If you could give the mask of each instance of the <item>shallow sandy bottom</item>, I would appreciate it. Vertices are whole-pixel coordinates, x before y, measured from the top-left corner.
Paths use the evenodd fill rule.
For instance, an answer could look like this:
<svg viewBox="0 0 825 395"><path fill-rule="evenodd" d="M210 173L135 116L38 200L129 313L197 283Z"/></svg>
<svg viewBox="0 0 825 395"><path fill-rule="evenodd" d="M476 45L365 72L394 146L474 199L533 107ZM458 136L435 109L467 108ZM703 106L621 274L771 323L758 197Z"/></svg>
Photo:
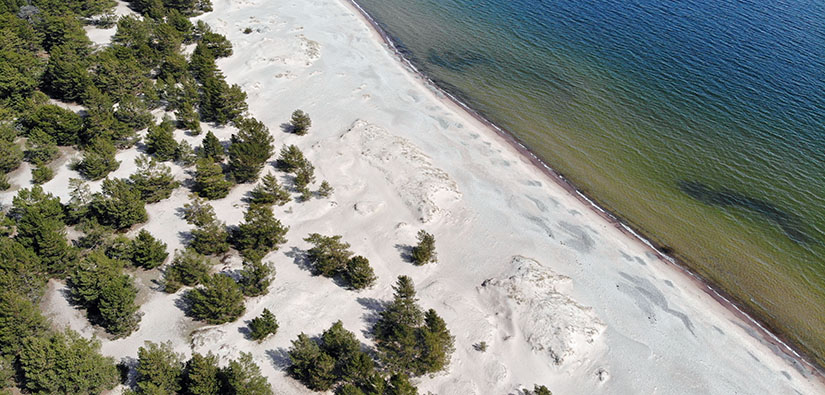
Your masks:
<svg viewBox="0 0 825 395"><path fill-rule="evenodd" d="M276 207L276 216L291 227L285 247L268 256L279 272L267 296L248 300L246 316L232 324L206 327L192 322L178 307L183 291L171 296L157 291L157 273L139 274L143 317L140 329L125 340L104 340L103 353L119 358L134 358L143 341L168 341L181 353L214 351L225 361L244 351L251 352L278 393L307 393L304 387L285 375L289 342L301 332L316 335L339 319L368 345L368 330L382 301L391 299L393 280L402 273L414 278L422 306L438 310L455 336L456 349L447 372L417 380L420 390L443 394L504 394L540 382L557 393L699 393L816 393L823 389L750 334L751 330L680 273L564 191L493 132L443 100L406 70L351 8L339 0L280 1L214 1L215 11L201 17L234 43L234 55L218 62L230 82L240 84L249 94L250 112L270 127L278 144L297 144L317 167L316 177L328 180L336 190L332 198ZM372 289L359 292L346 291L327 278L313 277L303 264L307 233L341 234L355 253L368 257L380 280ZM188 199L186 190L178 189L169 200L148 206L150 221L142 226L174 248L181 248L188 226L176 212ZM67 303L60 283L52 282L44 307L57 323L70 326L86 335L101 334ZM436 236L439 262L420 268L402 259L422 227ZM259 345L245 338L246 322L266 308L274 311L280 323L278 334ZM241 185L226 198L213 202L219 217L231 225L239 223L245 206L240 200L253 185ZM314 122L310 134L302 138L281 132L280 126L297 107L309 112ZM43 187L66 200L69 177L77 177L64 158L57 177ZM114 176L125 177L134 170L135 149L118 154L123 163ZM211 128L221 140L228 140L233 128ZM241 265L235 256L217 269L232 271ZM14 182L25 185L30 176L25 169L15 174ZM182 181L190 176L174 165L174 173ZM7 205L15 192L4 192L0 200ZM476 351L473 344L487 342L487 352ZM201 138L176 134L196 145ZM281 182L291 183L285 175L278 173Z"/></svg>

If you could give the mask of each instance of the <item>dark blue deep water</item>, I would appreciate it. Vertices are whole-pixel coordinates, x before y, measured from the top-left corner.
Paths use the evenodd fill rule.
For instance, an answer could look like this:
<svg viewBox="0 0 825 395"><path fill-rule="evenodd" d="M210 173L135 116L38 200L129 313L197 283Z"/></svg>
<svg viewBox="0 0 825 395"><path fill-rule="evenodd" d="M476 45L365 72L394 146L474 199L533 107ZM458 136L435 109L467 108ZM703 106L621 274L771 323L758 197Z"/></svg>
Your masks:
<svg viewBox="0 0 825 395"><path fill-rule="evenodd" d="M784 0L759 2L720 0L656 1L400 0L357 0L381 25L416 66L443 87L510 132L596 200L683 260L688 266L738 299L746 308L822 363L825 359L825 62L825 1Z"/></svg>

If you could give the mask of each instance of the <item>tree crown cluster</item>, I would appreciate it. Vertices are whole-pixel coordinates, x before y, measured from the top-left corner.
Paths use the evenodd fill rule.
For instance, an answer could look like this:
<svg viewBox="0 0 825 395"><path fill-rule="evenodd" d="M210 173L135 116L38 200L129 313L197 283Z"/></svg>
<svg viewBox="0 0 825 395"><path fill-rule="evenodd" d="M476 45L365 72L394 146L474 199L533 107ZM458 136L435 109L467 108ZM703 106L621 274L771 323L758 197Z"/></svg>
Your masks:
<svg viewBox="0 0 825 395"><path fill-rule="evenodd" d="M350 244L342 241L342 236L324 236L317 233L312 233L304 240L314 245L306 253L314 272L326 277L340 276L352 289L365 289L375 283L376 278L367 258L355 255L349 250Z"/></svg>

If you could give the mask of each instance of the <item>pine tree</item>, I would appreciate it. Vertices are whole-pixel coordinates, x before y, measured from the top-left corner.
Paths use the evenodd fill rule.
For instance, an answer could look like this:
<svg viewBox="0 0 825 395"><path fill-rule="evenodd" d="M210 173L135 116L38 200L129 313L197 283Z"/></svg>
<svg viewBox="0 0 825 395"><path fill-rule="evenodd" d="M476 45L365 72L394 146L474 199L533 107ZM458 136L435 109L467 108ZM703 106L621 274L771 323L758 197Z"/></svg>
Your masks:
<svg viewBox="0 0 825 395"><path fill-rule="evenodd" d="M197 161L196 165L195 182L194 188L198 196L211 200L226 197L232 187L232 183L225 178L222 172L221 166L209 159L204 158Z"/></svg>
<svg viewBox="0 0 825 395"><path fill-rule="evenodd" d="M131 251L132 249L131 257L132 263L136 266L142 267L146 269L153 269L159 266L164 262L168 255L166 244L155 238L147 231L143 228L132 242Z"/></svg>
<svg viewBox="0 0 825 395"><path fill-rule="evenodd" d="M368 259L362 256L353 256L347 263L344 276L348 283L355 289L361 289L366 288L374 284L376 277L373 270L369 264Z"/></svg>
<svg viewBox="0 0 825 395"><path fill-rule="evenodd" d="M49 167L44 165L40 165L32 169L32 183L36 184L41 185L51 180L54 176L54 171Z"/></svg>
<svg viewBox="0 0 825 395"><path fill-rule="evenodd" d="M318 194L320 197L327 198L331 196L334 190L332 186L330 185L328 181L324 180L321 184L318 191Z"/></svg>
<svg viewBox="0 0 825 395"><path fill-rule="evenodd" d="M83 121L81 117L72 111L64 109L56 105L45 105L37 108L20 119L20 123L23 127L25 131L40 130L52 137L58 145L67 146L75 145L79 142L80 134L83 127Z"/></svg>
<svg viewBox="0 0 825 395"><path fill-rule="evenodd" d="M333 358L322 351L319 345L302 332L296 340L292 340L292 346L288 352L291 361L291 365L289 371L291 375L302 382L309 388L316 391L325 391L330 389L336 382L335 369L335 362Z"/></svg>
<svg viewBox="0 0 825 395"><path fill-rule="evenodd" d="M254 361L251 353L247 353L241 352L240 357L236 360L232 360L225 369L222 370L223 382L222 393L230 395L272 395L273 393L271 388L265 377L262 376L259 366Z"/></svg>
<svg viewBox="0 0 825 395"><path fill-rule="evenodd" d="M28 337L21 342L18 357L19 370L21 379L20 387L32 393L65 394L99 393L112 388L117 384L117 370L112 359L100 355L100 342L96 340L89 340L70 330L63 332L55 332L43 337Z"/></svg>
<svg viewBox="0 0 825 395"><path fill-rule="evenodd" d="M248 261L243 261L243 268L240 272L240 278L239 283L245 296L250 297L254 297L264 295L268 292L268 288L271 283L274 276L274 271L272 264L253 259Z"/></svg>
<svg viewBox="0 0 825 395"><path fill-rule="evenodd" d="M67 101L76 101L84 98L84 94L92 83L92 77L88 71L89 63L84 56L79 55L75 49L70 45L61 45L53 48L49 51L49 60L43 77L44 87L48 92L57 98Z"/></svg>
<svg viewBox="0 0 825 395"><path fill-rule="evenodd" d="M196 319L205 321L210 324L221 324L237 320L245 312L244 299L240 287L233 279L223 274L218 273L212 275L206 282L204 287L192 289L186 294L186 298L190 304L191 308L190 313Z"/></svg>
<svg viewBox="0 0 825 395"><path fill-rule="evenodd" d="M298 135L303 135L307 134L308 130L311 125L311 120L308 114L299 109L294 111L291 118L292 132Z"/></svg>
<svg viewBox="0 0 825 395"><path fill-rule="evenodd" d="M229 167L236 181L240 183L251 182L258 178L260 172L267 160L273 155L274 151L273 138L270 134L268 128L261 122L253 118L245 118L235 123L238 128L238 133L232 136L230 145L228 149L229 159Z"/></svg>
<svg viewBox="0 0 825 395"><path fill-rule="evenodd" d="M313 233L303 240L315 245L308 250L308 257L312 265L314 271L326 277L331 277L344 271L347 263L353 252L349 251L350 244L341 241L342 236L323 236L317 233Z"/></svg>
<svg viewBox="0 0 825 395"><path fill-rule="evenodd" d="M224 223L216 220L200 226L190 231L191 239L188 246L201 254L208 255L214 255L224 253L230 249L229 238L229 234Z"/></svg>
<svg viewBox="0 0 825 395"><path fill-rule="evenodd" d="M389 381L389 385L385 393L387 395L418 395L417 388L410 383L408 375L397 373L392 375Z"/></svg>
<svg viewBox="0 0 825 395"><path fill-rule="evenodd" d="M101 137L96 137L86 148L83 159L76 165L76 169L85 177L91 180L98 180L103 178L109 173L119 168L120 162L115 159L115 155L117 151L114 145L108 139Z"/></svg>
<svg viewBox="0 0 825 395"><path fill-rule="evenodd" d="M136 157L135 163L138 168L137 172L129 177L129 181L140 194L142 199L147 203L156 203L171 196L172 191L181 184L173 178L170 168L166 165L160 163L155 159L143 155Z"/></svg>
<svg viewBox="0 0 825 395"><path fill-rule="evenodd" d="M443 320L431 309L425 315L416 303L415 292L411 278L400 275L395 286L395 298L380 315L379 319L373 327L373 332L381 360L390 371L416 375L438 372L446 367L453 351L453 339Z"/></svg>
<svg viewBox="0 0 825 395"><path fill-rule="evenodd" d="M380 313L380 317L373 327L373 332L378 350L382 361L392 372L416 372L419 354L416 330L423 322L423 313L418 305L412 280L407 276L399 276L394 288L395 294L393 302L388 305L386 310Z"/></svg>
<svg viewBox="0 0 825 395"><path fill-rule="evenodd" d="M244 221L238 227L234 239L235 247L241 252L243 256L252 259L262 259L268 252L275 251L286 242L285 236L289 227L282 225L280 221L275 218L270 207L262 205L250 205L244 215Z"/></svg>
<svg viewBox="0 0 825 395"><path fill-rule="evenodd" d="M285 146L280 150L279 157L276 162L276 167L281 170L287 172L294 172L308 162L303 153L297 146L293 145Z"/></svg>
<svg viewBox="0 0 825 395"><path fill-rule="evenodd" d="M141 193L127 181L123 179L107 179L102 182L102 192L95 195L91 207L92 211L97 216L99 223L118 229L124 229L130 227L135 224L145 222L148 218L145 208L145 204L141 198Z"/></svg>
<svg viewBox="0 0 825 395"><path fill-rule="evenodd" d="M162 122L158 125L154 125L150 126L145 139L148 153L153 155L158 161L169 161L174 159L178 144L173 135L174 127L174 122L168 118L164 118Z"/></svg>
<svg viewBox="0 0 825 395"><path fill-rule="evenodd" d="M202 130L197 112L196 112L193 104L187 101L180 106L175 113L178 125L181 129L188 130L191 134L196 136L200 134Z"/></svg>
<svg viewBox="0 0 825 395"><path fill-rule="evenodd" d="M249 324L250 333L250 337L260 343L262 341L267 337L276 333L279 326L275 315L268 309L264 309L261 315L252 319Z"/></svg>
<svg viewBox="0 0 825 395"><path fill-rule="evenodd" d="M220 370L217 357L211 352L204 356L198 353L193 353L192 358L186 364L184 372L183 385L186 394L193 395L216 395L220 394Z"/></svg>
<svg viewBox="0 0 825 395"><path fill-rule="evenodd" d="M197 160L197 156L192 145L185 140L181 140L178 144L175 154L175 161L179 163L182 167L189 167L195 164Z"/></svg>
<svg viewBox="0 0 825 395"><path fill-rule="evenodd" d="M192 201L183 205L183 217L189 224L197 226L203 226L217 221L217 217L212 206L202 198L194 197Z"/></svg>
<svg viewBox="0 0 825 395"><path fill-rule="evenodd" d="M138 392L142 394L159 394L164 393L171 394L175 393L181 389L181 378L183 371L182 356L174 352L170 343L165 343L159 344L147 341L144 346L139 348L138 353L137 376L136 380Z"/></svg>
<svg viewBox="0 0 825 395"><path fill-rule="evenodd" d="M435 249L435 240L433 235L423 230L419 230L417 236L419 243L412 248L412 260L415 265L423 265L431 262L435 263L437 260Z"/></svg>
<svg viewBox="0 0 825 395"><path fill-rule="evenodd" d="M421 361L420 362L421 366L420 370L426 373L436 372L444 369L449 362L450 356L454 350L454 340L442 318L438 316L434 309L430 309L425 314L425 324L421 330L420 338L422 351Z"/></svg>
<svg viewBox="0 0 825 395"><path fill-rule="evenodd" d="M225 151L223 146L217 138L212 132L213 131L208 131L203 140L201 147L199 151L199 156L206 158L211 158L215 162L222 162L225 157Z"/></svg>
<svg viewBox="0 0 825 395"><path fill-rule="evenodd" d="M8 173L18 168L23 160L23 152L20 148L19 145L10 140L0 139L0 174Z"/></svg>
<svg viewBox="0 0 825 395"><path fill-rule="evenodd" d="M59 152L58 148L53 138L44 132L38 129L36 129L30 132L26 144L26 150L24 154L27 161L36 165L46 164L50 162L58 156Z"/></svg>
<svg viewBox="0 0 825 395"><path fill-rule="evenodd" d="M123 125L123 131L129 131L124 134L118 134L113 136L115 141L124 146L131 146L134 141L134 131L142 129L153 125L154 121L154 117L148 109L146 103L143 99L136 96L126 96L119 101L117 108L114 113L115 118Z"/></svg>
<svg viewBox="0 0 825 395"><path fill-rule="evenodd" d="M18 292L14 289L5 289L0 292L0 353L7 355L14 355L20 351L20 347L24 339L32 337L41 337L49 331L49 323L29 296Z"/></svg>
<svg viewBox="0 0 825 395"><path fill-rule="evenodd" d="M295 177L295 185L296 189L302 192L303 196L303 200L308 200L309 191L308 186L315 181L314 172L314 167L310 162L305 162L299 167L294 171Z"/></svg>
<svg viewBox="0 0 825 395"><path fill-rule="evenodd" d="M90 86L85 93L85 97L84 104L86 108L86 115L84 119L85 127L81 134L81 140L85 143L89 143L98 137L105 138L110 140L114 138L113 130L118 129L121 127L114 115L114 104L107 94L101 92L96 86Z"/></svg>
<svg viewBox="0 0 825 395"><path fill-rule="evenodd" d="M356 338L354 334L343 327L343 323L339 320L333 324L330 328L323 332L321 336L322 351L333 358L336 362L336 368L339 372L347 360L355 357L356 353L360 352L360 343Z"/></svg>
<svg viewBox="0 0 825 395"><path fill-rule="evenodd" d="M177 252L171 265L165 270L163 283L165 292L170 293L175 293L182 285L193 286L203 283L209 278L210 266L208 258L191 249L186 249L182 252Z"/></svg>
<svg viewBox="0 0 825 395"><path fill-rule="evenodd" d="M17 230L16 240L24 246L32 249L40 259L45 270L52 275L62 275L73 260L73 252L65 237L64 211L59 199L52 194L44 192L41 186L36 186L30 189L21 189L13 199L13 203L10 213L16 224Z"/></svg>
<svg viewBox="0 0 825 395"><path fill-rule="evenodd" d="M94 322L98 323L109 332L119 337L127 336L137 327L140 317L137 313L138 307L134 304L137 294L137 290L131 277L121 273L122 265L117 261L111 259L99 252L92 252L81 261L71 277L69 283L73 299L82 304L86 307L88 317Z"/></svg>
<svg viewBox="0 0 825 395"><path fill-rule="evenodd" d="M209 122L213 122L218 125L224 125L235 120L239 119L248 108L246 101L247 94L236 84L228 85L223 76L214 74L205 77L202 81L202 91L199 105L202 120Z"/></svg>
<svg viewBox="0 0 825 395"><path fill-rule="evenodd" d="M291 200L289 193L279 184L275 176L269 173L263 177L261 183L257 185L250 193L249 204L263 204L267 205L276 204L281 206L287 203Z"/></svg>
<svg viewBox="0 0 825 395"><path fill-rule="evenodd" d="M343 361L343 363L340 367L340 377L346 382L351 383L360 387L369 387L370 380L376 375L375 366L375 361L366 353L362 351L355 351L351 357Z"/></svg>
<svg viewBox="0 0 825 395"><path fill-rule="evenodd" d="M7 237L2 237L0 240L0 290L5 291L11 291L20 295L24 295L32 300L38 300L42 294L46 281L46 276L42 265L39 259L32 250L25 247L15 240ZM0 347L0 352L2 352L2 347Z"/></svg>

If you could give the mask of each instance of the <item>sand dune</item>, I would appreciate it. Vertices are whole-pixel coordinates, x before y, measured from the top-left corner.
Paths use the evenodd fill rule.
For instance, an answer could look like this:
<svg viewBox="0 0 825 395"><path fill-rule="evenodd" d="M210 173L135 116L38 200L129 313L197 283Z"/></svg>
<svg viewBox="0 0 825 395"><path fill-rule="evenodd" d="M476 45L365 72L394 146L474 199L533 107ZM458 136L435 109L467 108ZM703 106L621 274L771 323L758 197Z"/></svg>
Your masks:
<svg viewBox="0 0 825 395"><path fill-rule="evenodd" d="M249 94L250 113L268 125L279 144L298 144L315 165L318 180L327 179L335 189L332 198L290 203L274 211L290 229L286 246L266 258L274 262L278 273L268 295L247 301L247 314L235 323L205 327L184 316L178 304L183 291L170 296L156 290L157 272L140 277L143 319L138 330L126 339L109 340L94 328L84 324L82 312L72 310L56 282L50 289L46 311L58 322L104 337L103 353L119 358L133 358L145 340L171 342L178 352L213 351L225 361L251 351L278 394L310 392L285 374L289 344L301 331L315 335L339 319L365 343L369 343L368 328L400 273L414 278L422 306L436 308L455 336L456 349L447 372L415 380L422 392L445 394L508 394L540 382L559 394L611 393L722 394L745 393L817 393L824 389L803 367L783 358L680 271L662 261L643 244L621 232L551 180L490 129L452 105L402 65L348 3L338 0L250 0L246 1L214 0L214 11L201 17L234 43L234 55L218 62L230 83L239 83ZM341 234L356 253L368 257L379 279L373 288L359 292L345 290L327 278L313 276L300 262L308 244L302 240L308 233ZM171 250L182 247L188 226L176 210L189 200L182 188L169 199L147 207L151 221L141 226L167 242ZM422 227L436 236L439 262L417 268L402 258ZM277 335L259 344L246 339L246 322L266 308L274 311L281 325ZM254 185L238 185L228 197L212 202L220 219L231 225L241 222L244 205L241 199ZM310 134L302 137L279 132L295 108L306 110L314 120ZM68 178L78 176L65 165L44 188L66 199ZM134 149L117 154L123 163L114 176L124 177L133 171ZM231 272L241 265L236 255L215 268ZM228 140L233 128L211 128L221 140ZM191 176L175 165L172 172L181 180ZM176 136L196 144L200 140L176 131ZM29 173L21 173L13 181L24 186ZM10 203L13 191L0 194L2 203ZM489 345L484 353L473 346L483 341ZM280 181L289 185L290 177L277 172Z"/></svg>

